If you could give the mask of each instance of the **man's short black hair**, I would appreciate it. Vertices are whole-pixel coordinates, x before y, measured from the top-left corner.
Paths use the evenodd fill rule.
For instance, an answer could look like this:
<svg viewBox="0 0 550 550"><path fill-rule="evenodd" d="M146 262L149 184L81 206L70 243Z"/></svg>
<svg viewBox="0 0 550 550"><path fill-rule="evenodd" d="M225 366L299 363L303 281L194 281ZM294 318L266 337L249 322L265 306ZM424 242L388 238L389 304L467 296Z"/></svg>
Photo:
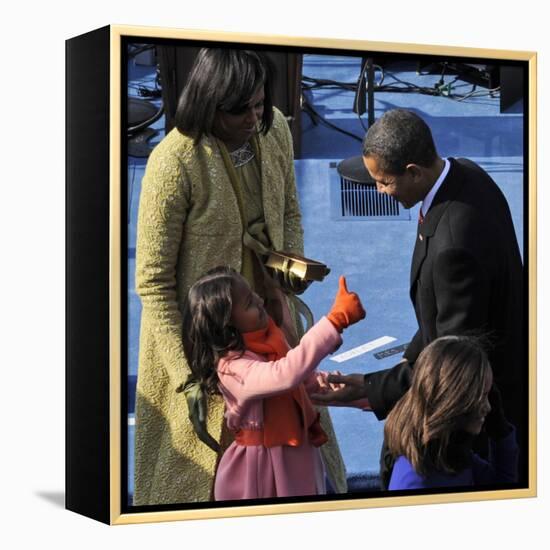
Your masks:
<svg viewBox="0 0 550 550"><path fill-rule="evenodd" d="M263 84L265 94L263 114L260 129L265 135L271 127L273 119L272 84L274 76L274 65L264 53L247 50L223 49L214 49L202 48L199 53L191 70L189 78L180 96L175 117L175 124L180 132L193 136L196 144L204 134L211 136L217 110L232 113L238 113L246 107L259 87Z"/></svg>
<svg viewBox="0 0 550 550"><path fill-rule="evenodd" d="M396 175L404 173L406 166L411 163L426 167L432 166L437 158L437 154L431 131L423 119L411 111L403 109L395 109L387 112L369 128L363 143L363 157L375 157L381 170Z"/></svg>

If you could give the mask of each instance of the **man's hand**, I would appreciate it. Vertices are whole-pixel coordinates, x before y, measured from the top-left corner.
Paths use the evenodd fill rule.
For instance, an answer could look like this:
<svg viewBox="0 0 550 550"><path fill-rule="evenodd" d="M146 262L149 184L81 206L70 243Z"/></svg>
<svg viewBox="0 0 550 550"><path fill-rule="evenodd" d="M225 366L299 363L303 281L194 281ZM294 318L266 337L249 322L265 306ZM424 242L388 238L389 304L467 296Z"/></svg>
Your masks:
<svg viewBox="0 0 550 550"><path fill-rule="evenodd" d="M316 404L320 405L343 404L348 404L353 401L362 400L366 397L364 381L364 375L360 374L341 375L337 374L330 374L327 381L331 384L339 384L342 388L335 390L328 390L321 393L315 393L310 395L311 400Z"/></svg>

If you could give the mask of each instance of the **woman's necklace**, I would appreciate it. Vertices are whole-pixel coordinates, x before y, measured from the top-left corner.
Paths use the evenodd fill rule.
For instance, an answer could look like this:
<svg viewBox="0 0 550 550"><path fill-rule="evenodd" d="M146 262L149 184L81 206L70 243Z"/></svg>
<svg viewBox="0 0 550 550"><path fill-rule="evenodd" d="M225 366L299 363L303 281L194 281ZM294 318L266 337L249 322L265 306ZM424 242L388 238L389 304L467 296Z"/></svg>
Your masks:
<svg viewBox="0 0 550 550"><path fill-rule="evenodd" d="M235 168L238 168L246 164L252 160L255 155L252 147L249 141L244 144L244 145L234 151L228 153L230 157L232 163Z"/></svg>

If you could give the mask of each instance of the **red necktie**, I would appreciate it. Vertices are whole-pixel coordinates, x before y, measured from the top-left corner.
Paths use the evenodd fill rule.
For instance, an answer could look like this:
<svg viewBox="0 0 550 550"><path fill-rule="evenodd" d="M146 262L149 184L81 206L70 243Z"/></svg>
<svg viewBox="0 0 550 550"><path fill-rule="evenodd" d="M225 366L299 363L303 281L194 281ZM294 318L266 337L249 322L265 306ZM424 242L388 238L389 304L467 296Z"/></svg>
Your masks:
<svg viewBox="0 0 550 550"><path fill-rule="evenodd" d="M420 209L419 212L419 217L418 222L419 224L423 224L424 220L424 215L422 213L422 209Z"/></svg>

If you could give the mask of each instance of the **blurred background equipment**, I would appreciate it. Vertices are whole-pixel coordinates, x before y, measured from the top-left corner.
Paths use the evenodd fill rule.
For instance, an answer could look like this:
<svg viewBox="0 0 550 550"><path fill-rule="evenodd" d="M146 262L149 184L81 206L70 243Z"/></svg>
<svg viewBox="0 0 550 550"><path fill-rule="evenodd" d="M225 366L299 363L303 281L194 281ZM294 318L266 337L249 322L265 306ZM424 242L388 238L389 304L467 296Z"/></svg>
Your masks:
<svg viewBox="0 0 550 550"><path fill-rule="evenodd" d="M164 108L162 102L157 105L152 100L160 98L159 78L158 69L153 88L142 85L136 85L137 96L129 97L127 103L127 120L128 154L133 157L141 158L148 157L152 148L148 143L158 132L150 127L164 114ZM156 66L156 46L149 44L135 44L130 46L128 53L129 63L149 67Z"/></svg>

